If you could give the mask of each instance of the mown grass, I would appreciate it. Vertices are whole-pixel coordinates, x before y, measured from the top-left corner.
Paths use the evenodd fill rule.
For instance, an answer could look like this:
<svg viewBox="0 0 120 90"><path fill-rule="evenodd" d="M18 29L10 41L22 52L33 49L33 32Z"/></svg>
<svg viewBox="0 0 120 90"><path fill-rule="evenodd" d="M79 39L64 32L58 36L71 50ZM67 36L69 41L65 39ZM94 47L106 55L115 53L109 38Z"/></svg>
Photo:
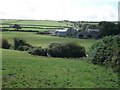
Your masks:
<svg viewBox="0 0 120 90"><path fill-rule="evenodd" d="M41 88L39 87L46 88L115 88L119 85L117 85L118 77L117 79L117 74L115 73L110 69L106 69L106 68L95 65L92 64L88 62L87 58L74 59L60 58L43 57L35 56L30 55L25 52L16 51L12 50L8 50L2 49L3 55L2 60L3 58L2 64L3 62L3 69L2 67L3 75L2 79L3 81L3 88Z"/></svg>

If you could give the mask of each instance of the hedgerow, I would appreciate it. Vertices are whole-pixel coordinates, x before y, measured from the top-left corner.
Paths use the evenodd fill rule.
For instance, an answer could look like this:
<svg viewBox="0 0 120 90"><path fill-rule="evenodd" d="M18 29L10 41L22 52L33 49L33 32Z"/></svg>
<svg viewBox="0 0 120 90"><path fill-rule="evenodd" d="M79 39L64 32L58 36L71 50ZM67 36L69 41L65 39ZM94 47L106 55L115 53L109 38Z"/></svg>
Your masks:
<svg viewBox="0 0 120 90"><path fill-rule="evenodd" d="M1 48L8 49L12 46L11 45L8 41L9 40L3 39L2 38L2 43Z"/></svg>
<svg viewBox="0 0 120 90"><path fill-rule="evenodd" d="M45 56L47 56L47 49L43 49L42 47L32 47L28 49L27 52L32 55Z"/></svg>
<svg viewBox="0 0 120 90"><path fill-rule="evenodd" d="M116 35L118 36L109 36L105 37L100 41L96 43L91 47L90 54L90 59L92 63L106 66L107 67L111 66L115 71L120 72L120 36Z"/></svg>
<svg viewBox="0 0 120 90"><path fill-rule="evenodd" d="M20 38L14 38L14 50L26 51L31 47L33 46L29 44L24 40Z"/></svg>
<svg viewBox="0 0 120 90"><path fill-rule="evenodd" d="M65 58L63 57L70 58L77 58L86 56L85 53L85 48L79 45L78 45L71 43L50 43L50 45L48 47L48 54L53 57L60 57Z"/></svg>

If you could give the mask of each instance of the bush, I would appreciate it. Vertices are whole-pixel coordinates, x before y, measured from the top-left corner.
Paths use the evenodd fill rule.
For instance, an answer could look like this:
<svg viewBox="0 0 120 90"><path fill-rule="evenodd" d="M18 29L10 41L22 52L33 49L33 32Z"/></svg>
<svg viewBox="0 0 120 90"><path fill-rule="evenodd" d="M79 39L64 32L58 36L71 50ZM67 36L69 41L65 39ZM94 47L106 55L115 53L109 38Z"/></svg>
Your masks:
<svg viewBox="0 0 120 90"><path fill-rule="evenodd" d="M65 58L63 57L70 58L77 58L86 56L85 53L85 48L81 46L71 43L51 43L48 48L48 54L53 57L61 57Z"/></svg>
<svg viewBox="0 0 120 90"><path fill-rule="evenodd" d="M29 49L29 47L32 47L30 44L26 43L27 42L19 38L14 38L14 49L16 50L25 51Z"/></svg>
<svg viewBox="0 0 120 90"><path fill-rule="evenodd" d="M120 36L108 36L110 37L106 37L104 38L100 41L96 43L91 47L90 54L91 62L95 64L105 65L107 67L111 66L113 69L117 71L120 70L120 69L117 68L120 66Z"/></svg>
<svg viewBox="0 0 120 90"><path fill-rule="evenodd" d="M33 55L46 56L47 56L47 49L43 49L40 47L32 47L28 49L28 53Z"/></svg>
<svg viewBox="0 0 120 90"><path fill-rule="evenodd" d="M20 46L16 49L21 51L25 51L30 50L28 49L32 47L26 45L24 46Z"/></svg>
<svg viewBox="0 0 120 90"><path fill-rule="evenodd" d="M2 39L2 43L1 47L5 49L9 49L11 46L6 39Z"/></svg>

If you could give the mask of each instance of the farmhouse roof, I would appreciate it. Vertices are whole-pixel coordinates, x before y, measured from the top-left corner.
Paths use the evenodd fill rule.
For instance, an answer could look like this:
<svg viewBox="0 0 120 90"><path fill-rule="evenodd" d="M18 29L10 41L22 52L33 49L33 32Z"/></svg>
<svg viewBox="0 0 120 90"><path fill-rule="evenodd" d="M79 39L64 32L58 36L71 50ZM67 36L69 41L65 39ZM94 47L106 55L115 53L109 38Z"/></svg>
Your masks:
<svg viewBox="0 0 120 90"><path fill-rule="evenodd" d="M91 32L92 31L99 32L99 29L89 29L86 31Z"/></svg>
<svg viewBox="0 0 120 90"><path fill-rule="evenodd" d="M57 32L65 32L69 29L56 29L58 30L54 30Z"/></svg>

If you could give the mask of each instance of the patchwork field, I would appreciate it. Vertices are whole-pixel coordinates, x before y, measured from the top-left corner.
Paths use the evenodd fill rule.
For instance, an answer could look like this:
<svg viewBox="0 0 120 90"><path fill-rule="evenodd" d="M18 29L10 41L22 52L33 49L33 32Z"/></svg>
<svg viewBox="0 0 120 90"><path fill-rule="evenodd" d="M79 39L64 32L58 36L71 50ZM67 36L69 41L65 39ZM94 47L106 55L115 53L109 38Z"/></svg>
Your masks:
<svg viewBox="0 0 120 90"><path fill-rule="evenodd" d="M35 56L31 55L24 51L20 51L7 49L1 49L2 51L2 83L3 88L53 88L117 88L118 86L118 79L117 74L112 71L111 68L107 68L100 66L91 64L88 57L73 59L75 58L55 58L49 57ZM35 46L41 46L45 48L52 42L72 42L80 45L85 47L85 48L88 54L89 48L96 42L100 40L92 39L79 39L75 38L59 37L47 35L41 35L31 32L16 32L6 31L4 32L0 32L0 36L1 34L3 39L4 38L8 40L12 45L13 43L13 38L21 38L31 44ZM54 25L54 26L59 24L64 26L66 24L61 24L58 22L52 21L48 21L48 23L44 21L39 21L33 22L35 21L15 20L4 20L3 26L4 25L10 23L16 23L27 24L31 25L31 23L37 26L37 25L41 24L42 25Z"/></svg>
<svg viewBox="0 0 120 90"><path fill-rule="evenodd" d="M48 20L17 20L13 19L15 20L11 20L7 19L9 20L1 20L1 26L0 27L6 29L13 30L13 28L10 28L10 26L15 24L19 24L22 28L21 30L26 30L41 31L46 31L54 29L68 27L72 27L73 24L68 22L60 21L54 21L50 20L52 21Z"/></svg>

